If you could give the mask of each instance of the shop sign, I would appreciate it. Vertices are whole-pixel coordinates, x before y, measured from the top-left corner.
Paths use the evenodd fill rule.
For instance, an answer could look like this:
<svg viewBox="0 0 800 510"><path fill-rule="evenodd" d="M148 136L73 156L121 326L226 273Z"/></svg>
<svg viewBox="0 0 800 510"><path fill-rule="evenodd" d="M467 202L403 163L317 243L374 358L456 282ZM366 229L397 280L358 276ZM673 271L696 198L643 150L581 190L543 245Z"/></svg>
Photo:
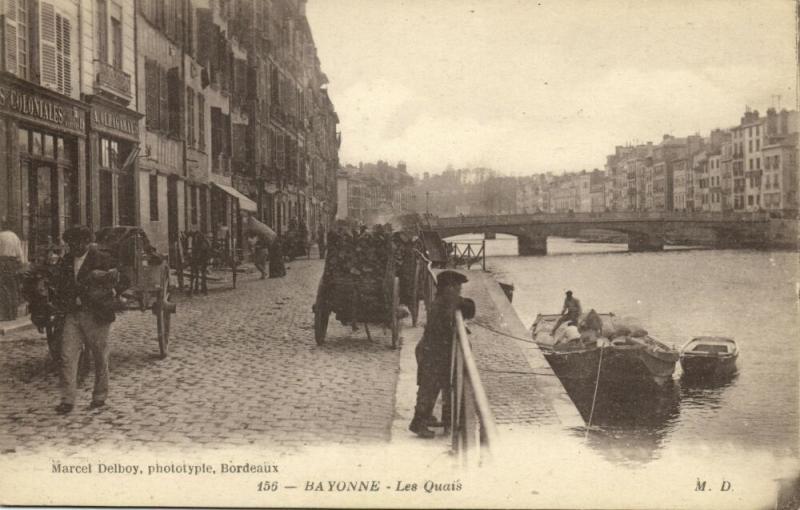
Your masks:
<svg viewBox="0 0 800 510"><path fill-rule="evenodd" d="M137 119L128 115L122 114L93 104L91 112L91 127L96 130L110 130L117 134L121 134L135 141L138 141L139 133L139 124Z"/></svg>
<svg viewBox="0 0 800 510"><path fill-rule="evenodd" d="M12 86L0 84L0 110L25 119L41 122L67 130L84 134L85 126L83 112L76 107L53 99L42 96L34 92L20 90Z"/></svg>

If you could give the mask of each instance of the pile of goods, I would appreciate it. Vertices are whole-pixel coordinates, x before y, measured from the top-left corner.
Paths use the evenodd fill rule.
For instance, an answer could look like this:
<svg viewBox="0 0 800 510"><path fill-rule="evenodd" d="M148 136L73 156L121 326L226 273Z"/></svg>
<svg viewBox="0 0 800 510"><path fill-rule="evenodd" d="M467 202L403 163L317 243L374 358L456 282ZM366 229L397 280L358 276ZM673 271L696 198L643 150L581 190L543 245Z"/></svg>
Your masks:
<svg viewBox="0 0 800 510"><path fill-rule="evenodd" d="M348 231L331 232L328 237L326 260L323 278L326 294L325 299L331 310L336 313L336 319L345 324L351 324L355 322L387 322L390 317L395 260L393 254L392 233L379 226L372 230Z"/></svg>
<svg viewBox="0 0 800 510"><path fill-rule="evenodd" d="M649 336L639 319L632 317L617 317L612 314L599 314L593 310L581 316L578 327L579 336L569 337L563 333L567 324L562 324L554 334L552 343L558 346L559 350L579 349L596 346L633 347L646 347L653 351L670 350L667 346ZM541 329L537 332L537 336L549 333Z"/></svg>
<svg viewBox="0 0 800 510"><path fill-rule="evenodd" d="M396 274L399 278L400 286L399 300L401 304L411 307L414 303L414 281L416 261L415 252L415 244L413 236L405 232L398 232L393 235Z"/></svg>

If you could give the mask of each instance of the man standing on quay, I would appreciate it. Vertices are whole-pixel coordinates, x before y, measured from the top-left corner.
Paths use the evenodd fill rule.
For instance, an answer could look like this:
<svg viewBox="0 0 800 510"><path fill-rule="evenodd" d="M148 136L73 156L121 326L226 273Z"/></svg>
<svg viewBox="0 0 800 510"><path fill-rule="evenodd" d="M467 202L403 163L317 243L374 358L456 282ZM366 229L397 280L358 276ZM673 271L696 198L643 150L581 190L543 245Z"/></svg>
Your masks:
<svg viewBox="0 0 800 510"><path fill-rule="evenodd" d="M60 414L66 414L72 411L76 400L78 363L82 345L92 354L95 370L95 380L90 410L104 406L108 391L109 331L115 316L113 305L113 287L118 278L118 274L109 257L90 245L92 232L83 225L66 230L62 237L69 246L69 252L60 263L56 294L61 309L66 312L61 351L61 403L55 409Z"/></svg>
<svg viewBox="0 0 800 510"><path fill-rule="evenodd" d="M450 406L449 397L451 352L455 326L454 312L460 308L467 318L474 318L475 310L472 300L461 298L461 286L468 281L465 276L457 272L448 270L440 273L437 277L437 293L432 305L422 338L415 350L418 367L417 377L418 391L414 417L408 428L420 437L428 439L436 435L427 427L437 425L432 415L439 392L443 391L442 420L446 426L450 416Z"/></svg>

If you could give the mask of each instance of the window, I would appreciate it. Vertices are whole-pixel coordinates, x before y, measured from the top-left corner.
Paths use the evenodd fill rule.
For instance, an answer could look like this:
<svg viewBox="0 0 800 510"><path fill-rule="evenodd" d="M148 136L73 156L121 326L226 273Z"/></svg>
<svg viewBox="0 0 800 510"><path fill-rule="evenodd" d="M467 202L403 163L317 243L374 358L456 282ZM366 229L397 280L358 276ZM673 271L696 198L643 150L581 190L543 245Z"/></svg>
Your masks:
<svg viewBox="0 0 800 510"><path fill-rule="evenodd" d="M755 146L757 152L758 151L760 150L760 139L756 139L755 142L756 142Z"/></svg>
<svg viewBox="0 0 800 510"><path fill-rule="evenodd" d="M4 38L0 47L3 47L5 65L3 69L24 79L28 78L27 65L28 52L27 1L11 1L5 3L6 7L3 18L3 24Z"/></svg>
<svg viewBox="0 0 800 510"><path fill-rule="evenodd" d="M71 21L60 12L56 10L53 3L42 1L40 5L40 14L39 18L40 26L40 78L42 86L52 89L69 97L72 93L71 31Z"/></svg>
<svg viewBox="0 0 800 510"><path fill-rule="evenodd" d="M183 134L182 129L182 104L183 86L179 76L179 71L178 67L173 67L166 72L166 81L167 103L165 109L159 113L169 118L167 120L168 126L166 131L175 138L181 138Z"/></svg>
<svg viewBox="0 0 800 510"><path fill-rule="evenodd" d="M159 84L159 69L155 61L146 58L145 63L145 107L146 125L149 130L158 130L160 125L159 118L159 93L160 89Z"/></svg>
<svg viewBox="0 0 800 510"><path fill-rule="evenodd" d="M194 130L195 126L194 109L194 92L191 87L187 87L186 91L187 113L186 125L187 127L187 145L191 146L195 146L195 134Z"/></svg>
<svg viewBox="0 0 800 510"><path fill-rule="evenodd" d="M205 148L205 107L204 96L199 92L197 95L198 121L198 130L199 148L204 151Z"/></svg>
<svg viewBox="0 0 800 510"><path fill-rule="evenodd" d="M749 152L753 152L753 140L749 140L748 143L748 150Z"/></svg>
<svg viewBox="0 0 800 510"><path fill-rule="evenodd" d="M756 168L759 169L761 168L761 160L760 158L756 158Z"/></svg>
<svg viewBox="0 0 800 510"><path fill-rule="evenodd" d="M112 53L113 59L112 64L115 69L122 70L122 53L123 49L122 34L122 24L119 18L113 17L112 16L111 21L112 32L111 30L112 40Z"/></svg>
<svg viewBox="0 0 800 510"><path fill-rule="evenodd" d="M18 129L18 145L20 153L29 153L29 131L22 129Z"/></svg>
<svg viewBox="0 0 800 510"><path fill-rule="evenodd" d="M97 58L103 63L108 63L108 36L107 32L108 28L107 22L108 18L107 4L107 0L97 0L97 47L98 53Z"/></svg>
<svg viewBox="0 0 800 510"><path fill-rule="evenodd" d="M150 174L149 179L149 201L150 221L159 221L158 187L158 176Z"/></svg>

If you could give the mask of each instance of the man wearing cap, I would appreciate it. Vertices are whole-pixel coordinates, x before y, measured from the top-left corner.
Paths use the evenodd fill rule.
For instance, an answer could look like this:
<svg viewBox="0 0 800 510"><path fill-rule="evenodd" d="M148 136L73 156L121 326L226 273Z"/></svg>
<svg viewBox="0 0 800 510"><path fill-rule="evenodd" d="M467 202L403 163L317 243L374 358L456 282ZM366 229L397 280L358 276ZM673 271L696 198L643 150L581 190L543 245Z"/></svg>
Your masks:
<svg viewBox="0 0 800 510"><path fill-rule="evenodd" d="M442 421L446 424L449 419L450 407L448 392L450 380L451 351L454 332L454 312L459 309L471 319L474 315L474 301L460 297L462 284L468 281L465 276L457 272L448 270L440 273L437 277L437 293L432 305L421 341L417 345L415 352L418 365L417 379L418 391L414 417L408 428L422 438L432 438L436 434L427 427L437 425L433 416L433 411L439 392L443 393Z"/></svg>
<svg viewBox="0 0 800 510"><path fill-rule="evenodd" d="M56 283L56 297L59 307L66 313L61 350L61 402L55 409L61 415L72 411L76 400L78 362L82 344L93 356L95 371L95 380L90 410L104 406L108 391L108 368L109 352L108 337L111 324L116 318L113 307L114 285L118 279L118 274L109 256L90 246L92 235L86 226L77 226L64 231L63 238L70 250L63 258L59 267L59 276Z"/></svg>
<svg viewBox="0 0 800 510"><path fill-rule="evenodd" d="M561 315L552 330L553 335L555 332L562 323L569 321L575 322L576 326L578 324L582 310L580 302L577 298L574 298L571 290L566 291L566 295L562 310Z"/></svg>

